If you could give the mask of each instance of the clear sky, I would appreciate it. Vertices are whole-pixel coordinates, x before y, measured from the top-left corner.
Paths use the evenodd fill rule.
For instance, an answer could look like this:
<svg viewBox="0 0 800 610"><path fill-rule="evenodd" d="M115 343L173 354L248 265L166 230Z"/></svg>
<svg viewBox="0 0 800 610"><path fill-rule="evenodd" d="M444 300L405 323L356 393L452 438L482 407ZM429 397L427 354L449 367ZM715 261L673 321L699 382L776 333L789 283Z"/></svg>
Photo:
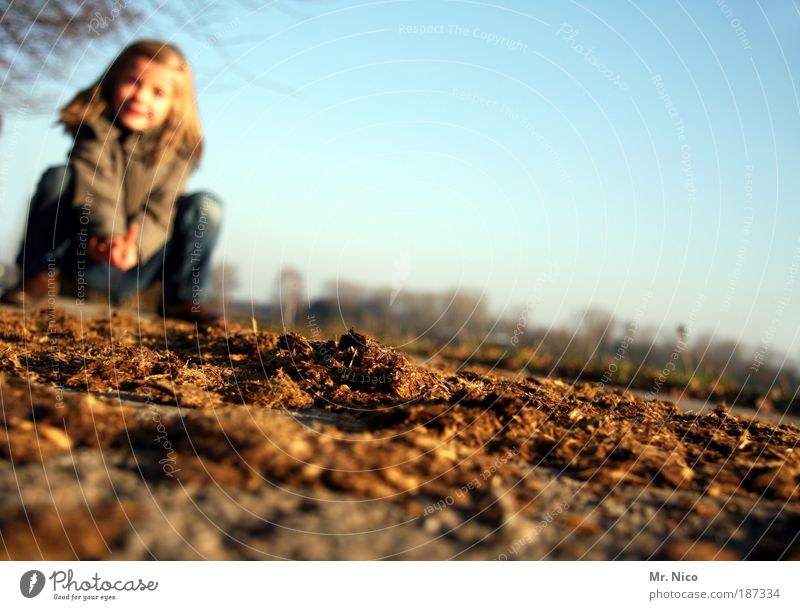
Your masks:
<svg viewBox="0 0 800 610"><path fill-rule="evenodd" d="M208 152L191 185L216 191L226 200L227 217L218 257L239 266L242 297L263 300L270 296L278 269L289 264L304 272L312 297L326 280L341 278L376 286L399 284L405 289L474 288L485 292L494 311L516 318L529 305L536 324L566 323L577 309L592 305L672 331L679 322L754 346L764 343L774 357L800 353L800 104L798 93L800 6L792 1L699 0L690 2L360 1L272 2L260 10L228 9L213 17L155 11L131 38L158 35L178 44L194 63ZM44 167L63 161L70 142L50 125L53 117L29 119L7 108L0 146L0 208L3 230L0 259L13 258L28 196ZM119 50L88 36L83 60L65 67L61 102L92 81ZM224 60L206 33L222 43L231 61Z"/></svg>

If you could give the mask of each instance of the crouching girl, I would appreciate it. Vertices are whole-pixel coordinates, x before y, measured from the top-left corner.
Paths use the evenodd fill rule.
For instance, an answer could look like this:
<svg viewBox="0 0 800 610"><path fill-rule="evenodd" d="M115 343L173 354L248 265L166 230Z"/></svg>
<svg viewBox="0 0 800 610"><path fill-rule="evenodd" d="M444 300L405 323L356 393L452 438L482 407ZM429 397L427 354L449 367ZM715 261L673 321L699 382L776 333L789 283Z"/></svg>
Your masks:
<svg viewBox="0 0 800 610"><path fill-rule="evenodd" d="M204 322L217 318L206 303L211 257L223 218L221 201L208 193L183 194L185 183L199 162L203 143L190 66L177 47L162 42L141 41L128 46L94 84L77 94L61 111L60 122L75 139L67 165L46 170L40 181L31 203L24 239L17 260L22 272L20 283L2 296L2 302L32 306L53 294L53 270L74 289L105 293L114 304L162 279L163 283L162 315Z"/></svg>

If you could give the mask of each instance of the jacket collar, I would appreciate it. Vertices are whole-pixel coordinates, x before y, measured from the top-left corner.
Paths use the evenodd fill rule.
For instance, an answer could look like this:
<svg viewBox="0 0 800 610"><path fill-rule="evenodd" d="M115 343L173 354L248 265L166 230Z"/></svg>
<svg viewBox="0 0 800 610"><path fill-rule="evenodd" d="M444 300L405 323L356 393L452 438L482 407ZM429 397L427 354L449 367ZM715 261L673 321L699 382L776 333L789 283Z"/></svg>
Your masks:
<svg viewBox="0 0 800 610"><path fill-rule="evenodd" d="M138 158L146 159L150 157L158 144L163 128L159 127L142 131L129 131L116 123L105 113L94 119L85 123L93 131L96 139L103 142L118 141L129 154L133 154Z"/></svg>
<svg viewBox="0 0 800 610"><path fill-rule="evenodd" d="M158 127L147 130L139 131L131 131L126 129L115 122L105 113L95 119L86 123L92 128L98 139L120 139L131 134L137 135L142 144L147 143L151 143L155 144L158 141L164 127Z"/></svg>

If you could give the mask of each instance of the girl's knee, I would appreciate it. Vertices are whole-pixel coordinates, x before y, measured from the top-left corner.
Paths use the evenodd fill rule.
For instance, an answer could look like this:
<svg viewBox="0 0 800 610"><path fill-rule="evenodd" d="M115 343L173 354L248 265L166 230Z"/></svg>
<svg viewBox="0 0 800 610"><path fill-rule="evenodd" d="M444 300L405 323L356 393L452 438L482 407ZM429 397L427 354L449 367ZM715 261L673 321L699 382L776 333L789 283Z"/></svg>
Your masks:
<svg viewBox="0 0 800 610"><path fill-rule="evenodd" d="M210 192L197 192L180 198L178 209L178 216L181 223L190 226L192 230L202 232L209 229L216 230L220 227L224 213L223 204L220 198Z"/></svg>
<svg viewBox="0 0 800 610"><path fill-rule="evenodd" d="M72 185L72 171L69 165L49 167L41 177L37 187L37 194L48 199L58 198L65 194Z"/></svg>
<svg viewBox="0 0 800 610"><path fill-rule="evenodd" d="M209 192L196 192L183 197L181 203L184 208L192 211L198 215L205 216L211 220L221 220L223 213L223 204L221 199L217 196Z"/></svg>

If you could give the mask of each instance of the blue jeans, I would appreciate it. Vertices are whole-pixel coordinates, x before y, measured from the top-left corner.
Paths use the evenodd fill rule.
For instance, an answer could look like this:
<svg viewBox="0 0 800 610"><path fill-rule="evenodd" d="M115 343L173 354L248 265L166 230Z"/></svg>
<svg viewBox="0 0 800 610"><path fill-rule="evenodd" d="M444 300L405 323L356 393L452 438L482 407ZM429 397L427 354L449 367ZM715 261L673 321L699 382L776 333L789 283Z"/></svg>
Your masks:
<svg viewBox="0 0 800 610"><path fill-rule="evenodd" d="M25 234L17 260L24 277L46 272L54 267L60 269L63 278L75 284L79 297L83 291L106 292L114 303L122 302L127 296L148 288L159 276L163 282L164 301L172 303L199 303L208 300L207 289L211 273L210 264L212 253L219 235L223 214L222 202L213 195L203 192L183 196L177 199L172 235L163 248L148 260L127 271L123 271L109 264L94 262L86 256L87 236L71 206L74 189L72 169L68 166L59 166L48 169L41 178L31 203Z"/></svg>

